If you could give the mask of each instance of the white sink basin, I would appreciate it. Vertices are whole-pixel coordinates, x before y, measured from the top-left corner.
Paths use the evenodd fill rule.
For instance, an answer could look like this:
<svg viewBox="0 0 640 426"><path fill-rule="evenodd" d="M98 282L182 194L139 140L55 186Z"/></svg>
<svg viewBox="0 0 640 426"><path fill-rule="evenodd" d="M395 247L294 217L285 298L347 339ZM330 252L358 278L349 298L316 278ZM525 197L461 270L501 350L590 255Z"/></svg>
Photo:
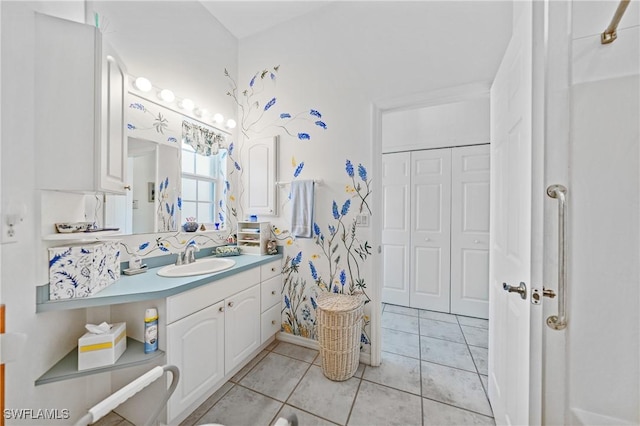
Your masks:
<svg viewBox="0 0 640 426"><path fill-rule="evenodd" d="M199 259L192 263L180 265L168 265L160 269L157 273L159 276L168 277L182 277L213 273L228 269L235 265L235 261L230 259L222 258L209 258L205 259Z"/></svg>

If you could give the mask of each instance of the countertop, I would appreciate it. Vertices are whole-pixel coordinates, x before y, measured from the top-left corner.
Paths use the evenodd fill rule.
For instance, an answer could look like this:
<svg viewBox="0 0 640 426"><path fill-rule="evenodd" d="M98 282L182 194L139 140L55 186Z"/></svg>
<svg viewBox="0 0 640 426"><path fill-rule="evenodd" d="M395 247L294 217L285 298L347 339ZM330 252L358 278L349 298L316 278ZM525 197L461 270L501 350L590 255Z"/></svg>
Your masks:
<svg viewBox="0 0 640 426"><path fill-rule="evenodd" d="M48 284L38 287L37 295L40 300L36 304L36 312L41 312L76 309L165 298L189 290L258 266L282 259L282 254L274 255L242 255L230 257L237 263L231 268L219 272L194 276L169 278L156 275L162 266L151 268L145 273L130 276L122 275L118 281L94 295L90 297L58 300L48 300Z"/></svg>

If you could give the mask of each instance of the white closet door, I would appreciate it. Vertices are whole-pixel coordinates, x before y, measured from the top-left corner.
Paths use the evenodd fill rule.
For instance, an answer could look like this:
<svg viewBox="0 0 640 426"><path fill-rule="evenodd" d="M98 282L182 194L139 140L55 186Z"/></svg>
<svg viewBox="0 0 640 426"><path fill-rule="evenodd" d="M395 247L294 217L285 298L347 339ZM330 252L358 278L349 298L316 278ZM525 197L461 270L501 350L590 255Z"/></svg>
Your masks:
<svg viewBox="0 0 640 426"><path fill-rule="evenodd" d="M452 152L451 253L451 313L483 318L488 318L489 288L489 198L490 160L489 145L454 148Z"/></svg>
<svg viewBox="0 0 640 426"><path fill-rule="evenodd" d="M412 152L411 157L411 231L411 274L410 307L446 312L450 310L450 238L451 186L451 149L436 149L432 150Z"/></svg>
<svg viewBox="0 0 640 426"><path fill-rule="evenodd" d="M397 305L410 306L410 275L409 271L410 251L410 163L410 152L387 154L382 155L382 184L383 218L382 243L383 257L383 281L382 298L383 302Z"/></svg>

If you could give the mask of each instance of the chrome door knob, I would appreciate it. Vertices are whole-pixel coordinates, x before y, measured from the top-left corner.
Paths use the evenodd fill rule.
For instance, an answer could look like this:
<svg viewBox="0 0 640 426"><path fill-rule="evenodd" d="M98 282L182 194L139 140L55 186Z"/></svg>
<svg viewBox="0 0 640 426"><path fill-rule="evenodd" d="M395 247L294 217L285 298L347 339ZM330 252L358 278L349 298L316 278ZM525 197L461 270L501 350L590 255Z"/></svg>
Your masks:
<svg viewBox="0 0 640 426"><path fill-rule="evenodd" d="M514 293L519 293L521 298L526 300L527 296L527 290L526 286L524 282L520 282L520 285L516 287L514 286L508 285L507 283L503 283L503 288L504 290L510 292L508 293L516 292Z"/></svg>

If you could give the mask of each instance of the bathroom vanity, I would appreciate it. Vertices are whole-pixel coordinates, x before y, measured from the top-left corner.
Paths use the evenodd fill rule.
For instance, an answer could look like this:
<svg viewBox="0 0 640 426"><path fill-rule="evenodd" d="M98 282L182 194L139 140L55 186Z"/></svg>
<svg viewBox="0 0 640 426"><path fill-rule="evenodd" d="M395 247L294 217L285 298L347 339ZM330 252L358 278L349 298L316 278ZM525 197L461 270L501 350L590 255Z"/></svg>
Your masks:
<svg viewBox="0 0 640 426"><path fill-rule="evenodd" d="M216 273L185 277L168 278L156 275L161 267L151 268L147 273L131 276L124 276L114 284L93 296L79 299L56 300L41 300L36 304L38 312L100 307L109 307L111 322L127 322L128 349L116 365L90 370L78 371L74 359L75 349L36 381L37 385L93 374L112 371L148 363L150 368L166 355L165 363L178 366L181 374L179 385L167 405L166 424L178 423L229 379L271 341L280 328L280 306L282 283L282 254L268 256L242 255L231 257L237 263L232 267ZM142 319L146 307L157 307L159 314L159 352L144 355L142 347L144 329ZM46 285L38 289L43 299L47 293Z"/></svg>

